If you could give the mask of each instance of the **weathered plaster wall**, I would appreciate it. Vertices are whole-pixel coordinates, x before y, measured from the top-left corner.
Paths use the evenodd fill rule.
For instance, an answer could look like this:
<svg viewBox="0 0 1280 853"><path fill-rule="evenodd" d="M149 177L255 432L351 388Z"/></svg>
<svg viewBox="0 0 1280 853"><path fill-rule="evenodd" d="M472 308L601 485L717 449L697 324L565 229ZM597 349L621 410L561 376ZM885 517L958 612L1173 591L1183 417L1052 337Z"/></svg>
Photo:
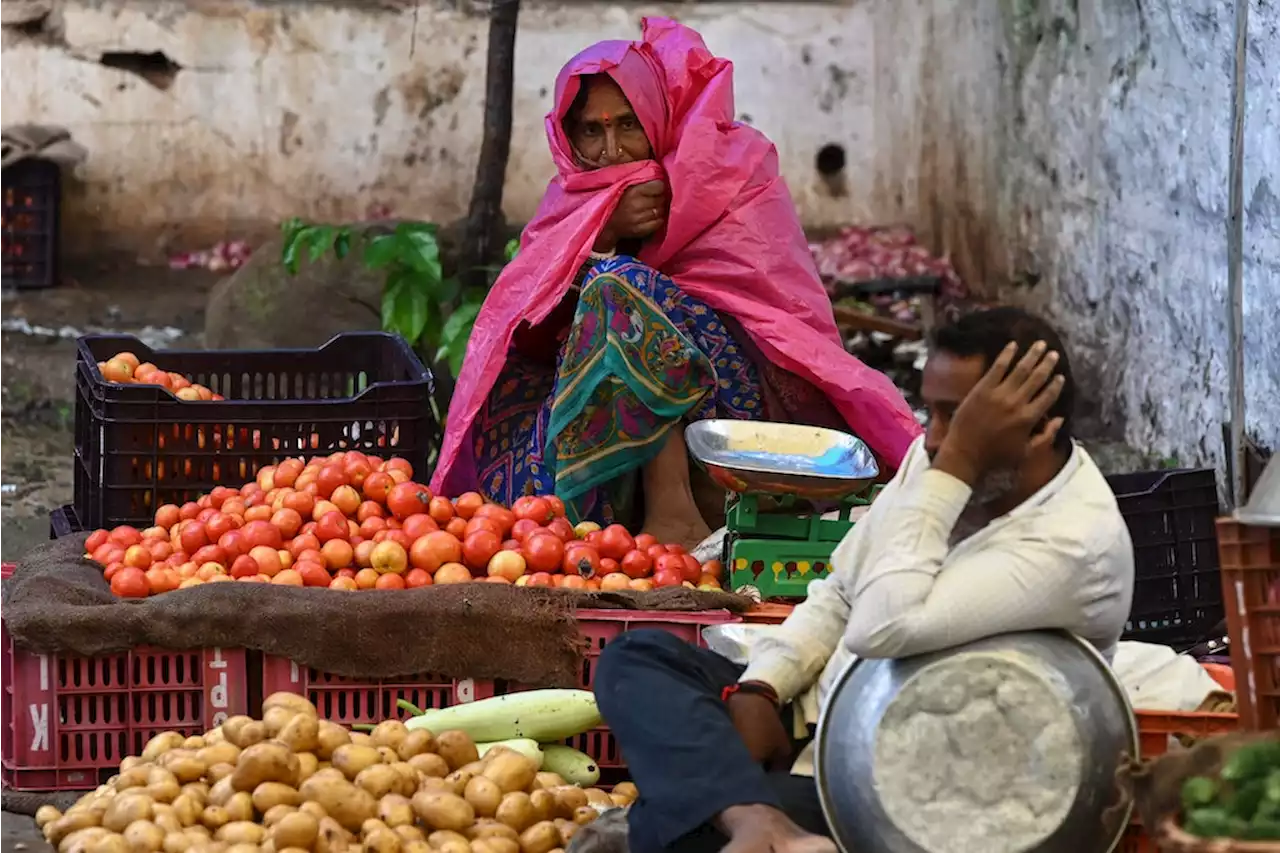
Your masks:
<svg viewBox="0 0 1280 853"><path fill-rule="evenodd" d="M674 14L702 31L712 48L736 60L738 113L775 139L788 180L807 225L906 220L953 257L971 285L1048 311L1066 330L1079 362L1092 427L1185 463L1222 464L1221 425L1226 416L1226 220L1233 33L1231 0L856 0L800 4L761 0L755 3L654 5L526 4L518 43L515 130L506 199L508 215L518 221L532 213L550 170L540 125L556 70L573 51L597 39L628 36L643 13ZM484 21L440 4L393 0L355 2L63 0L57 38L39 40L6 31L2 64L4 119L61 122L92 150L82 184L71 192L66 231L75 251L121 246L149 255L222 237L260 233L287 216L354 219L374 204L445 222L463 212L475 164L483 86ZM1275 0L1253 0L1246 152L1246 330L1249 430L1262 444L1280 448L1280 16ZM165 89L97 61L104 51L161 51L182 66ZM845 195L834 197L813 168L816 152L830 142L846 149Z"/></svg>

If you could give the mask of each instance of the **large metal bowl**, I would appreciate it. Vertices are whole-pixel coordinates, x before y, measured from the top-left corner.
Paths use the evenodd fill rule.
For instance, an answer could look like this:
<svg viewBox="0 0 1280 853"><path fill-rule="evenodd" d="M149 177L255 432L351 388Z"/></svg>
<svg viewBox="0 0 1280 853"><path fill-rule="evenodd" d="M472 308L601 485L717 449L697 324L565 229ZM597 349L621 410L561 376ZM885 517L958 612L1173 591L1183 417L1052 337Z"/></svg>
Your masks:
<svg viewBox="0 0 1280 853"><path fill-rule="evenodd" d="M989 665L996 677L1013 665L1047 687L1045 692L1069 713L1056 728L1070 737L1072 720L1081 759L1070 775L1069 794L1048 801L1059 805L1045 807L1050 827L1038 841L1003 848L1008 853L1110 853L1120 844L1132 807L1116 780L1125 755L1138 755L1138 729L1124 690L1104 660L1091 645L1065 632L1031 632L997 636L946 651L898 660L856 660L837 677L823 710L815 744L815 773L821 804L838 846L847 853L943 853L943 848L956 849L974 845L957 841L918 843L892 814L904 815L901 798L887 805L879 792L875 757L883 718L905 686L917 678L935 679L957 669L956 663ZM1044 773L1046 765L1035 752L1043 748L1043 738L1021 753L1027 772ZM953 729L929 719L929 732L947 731L948 748L957 748ZM926 772L952 773L938 762L919 768L921 786ZM973 815L988 821L995 812L975 803ZM988 845L971 853L1001 853ZM908 740L911 750L926 740ZM955 834L970 829L961 823ZM978 748L991 746L978 739ZM927 808L942 808L934 801ZM937 719L947 719L945 709Z"/></svg>
<svg viewBox="0 0 1280 853"><path fill-rule="evenodd" d="M839 431L815 427L758 421L709 419L694 422L685 430L686 443L691 455L701 464L716 483L730 492L778 495L792 495L813 500L839 500L862 492L879 474L878 466L869 448L858 438Z"/></svg>

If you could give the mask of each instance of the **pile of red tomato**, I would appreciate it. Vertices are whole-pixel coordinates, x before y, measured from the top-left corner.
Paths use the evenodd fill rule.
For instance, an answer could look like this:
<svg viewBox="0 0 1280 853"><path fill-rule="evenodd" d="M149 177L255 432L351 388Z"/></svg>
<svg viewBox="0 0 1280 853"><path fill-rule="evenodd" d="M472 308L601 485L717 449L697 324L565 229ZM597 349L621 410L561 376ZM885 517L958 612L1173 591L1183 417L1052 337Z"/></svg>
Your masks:
<svg viewBox="0 0 1280 853"><path fill-rule="evenodd" d="M259 471L255 480L238 489L220 487L190 503L159 507L152 527L141 530L131 526L96 530L87 538L86 556L101 565L115 595L135 599L211 582L239 581L348 590L393 589L478 581L526 586L552 586L588 590L648 590L676 585L718 591L723 569L717 560L703 565L677 545L664 545L648 534L631 535L622 525L570 524L561 501L553 496L523 497L510 508L488 503L476 492L451 499L433 495L428 487L413 481L413 467L402 458L381 459L350 450L310 459L289 459Z"/></svg>

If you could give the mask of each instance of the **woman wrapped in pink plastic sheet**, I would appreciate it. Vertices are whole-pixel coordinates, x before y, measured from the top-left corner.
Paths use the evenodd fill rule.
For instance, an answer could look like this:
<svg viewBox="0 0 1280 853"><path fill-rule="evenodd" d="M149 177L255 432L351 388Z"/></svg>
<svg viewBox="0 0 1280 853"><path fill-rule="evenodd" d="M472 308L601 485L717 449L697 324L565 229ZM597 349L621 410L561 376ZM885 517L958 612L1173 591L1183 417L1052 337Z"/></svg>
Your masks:
<svg viewBox="0 0 1280 853"><path fill-rule="evenodd" d="M432 486L450 496L471 489L507 506L523 494L556 494L564 501L572 521L620 522L652 533L665 542L694 545L711 530L697 506L682 425L708 416L794 422L850 430L868 443L886 469L895 469L919 428L901 395L888 379L845 352L772 146L763 134L734 120L731 62L712 55L696 32L669 19L648 18L640 41L604 41L584 50L560 71L546 129L557 171L532 222L524 229L518 254L498 278L477 319L450 409L444 445Z"/></svg>

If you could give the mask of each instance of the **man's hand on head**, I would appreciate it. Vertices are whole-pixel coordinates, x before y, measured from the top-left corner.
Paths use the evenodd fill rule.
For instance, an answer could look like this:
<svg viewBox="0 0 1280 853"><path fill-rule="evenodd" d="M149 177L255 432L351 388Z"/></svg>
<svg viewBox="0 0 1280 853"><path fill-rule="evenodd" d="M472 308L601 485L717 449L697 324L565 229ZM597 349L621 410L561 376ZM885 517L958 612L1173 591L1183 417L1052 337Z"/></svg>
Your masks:
<svg viewBox="0 0 1280 853"><path fill-rule="evenodd" d="M1061 374L1053 375L1060 356L1038 341L1014 364L1018 346L1011 342L967 395L953 416L945 439L931 465L973 486L984 474L1003 461L1020 458L1028 451L1051 444L1063 424L1063 418L1055 418L1045 423L1044 418L1057 400L1065 381Z"/></svg>

